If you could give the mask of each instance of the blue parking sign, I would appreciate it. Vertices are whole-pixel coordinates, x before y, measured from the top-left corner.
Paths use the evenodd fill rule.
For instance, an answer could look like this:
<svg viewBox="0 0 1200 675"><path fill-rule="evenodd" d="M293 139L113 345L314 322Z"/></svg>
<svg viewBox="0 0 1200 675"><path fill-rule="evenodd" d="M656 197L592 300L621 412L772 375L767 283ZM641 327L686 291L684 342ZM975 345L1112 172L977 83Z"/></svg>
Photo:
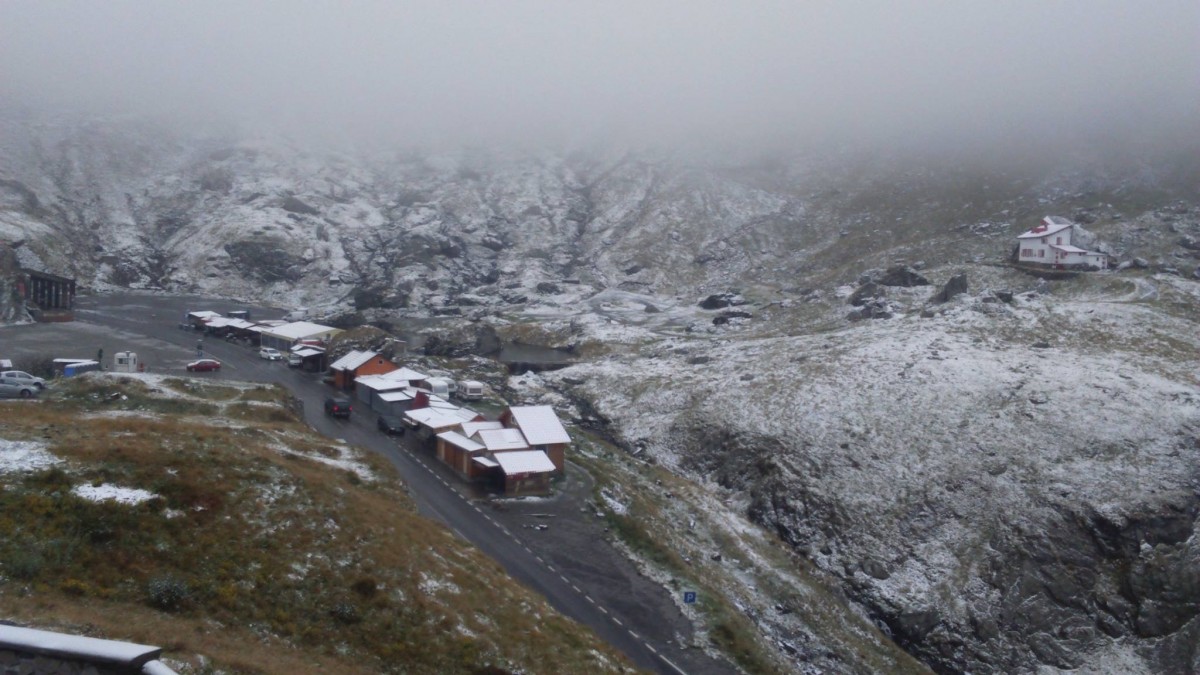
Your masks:
<svg viewBox="0 0 1200 675"><path fill-rule="evenodd" d="M684 591L684 600L685 604L694 604L697 599L697 593L694 591Z"/></svg>

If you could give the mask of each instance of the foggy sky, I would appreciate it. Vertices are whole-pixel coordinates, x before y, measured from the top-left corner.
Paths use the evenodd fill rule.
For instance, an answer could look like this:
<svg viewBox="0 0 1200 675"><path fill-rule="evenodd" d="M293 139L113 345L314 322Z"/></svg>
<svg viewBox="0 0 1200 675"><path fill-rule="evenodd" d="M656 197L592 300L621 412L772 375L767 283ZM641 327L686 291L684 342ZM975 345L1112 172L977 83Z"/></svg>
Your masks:
<svg viewBox="0 0 1200 675"><path fill-rule="evenodd" d="M382 139L406 143L741 143L765 145L829 141L957 143L969 138L1036 143L1066 137L1157 138L1197 130L1200 102L1200 3L1195 0L1113 1L868 1L656 2L645 0L451 2L117 2L0 1L0 94L9 100L111 111L232 119L292 133Z"/></svg>

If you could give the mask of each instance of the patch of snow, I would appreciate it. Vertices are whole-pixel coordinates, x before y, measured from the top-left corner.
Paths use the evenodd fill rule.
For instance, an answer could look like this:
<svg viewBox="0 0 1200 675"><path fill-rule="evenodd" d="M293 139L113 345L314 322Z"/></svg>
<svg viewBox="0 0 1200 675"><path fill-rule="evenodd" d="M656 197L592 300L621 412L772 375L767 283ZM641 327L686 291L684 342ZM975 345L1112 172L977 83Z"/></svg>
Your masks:
<svg viewBox="0 0 1200 675"><path fill-rule="evenodd" d="M28 471L35 471L47 468L63 461L46 450L44 444L35 442L0 439L0 474Z"/></svg>
<svg viewBox="0 0 1200 675"><path fill-rule="evenodd" d="M134 505L150 500L159 495L142 489L122 487L110 484L103 484L98 486L90 485L78 485L71 491L75 495L88 500L98 502L110 500L125 504Z"/></svg>

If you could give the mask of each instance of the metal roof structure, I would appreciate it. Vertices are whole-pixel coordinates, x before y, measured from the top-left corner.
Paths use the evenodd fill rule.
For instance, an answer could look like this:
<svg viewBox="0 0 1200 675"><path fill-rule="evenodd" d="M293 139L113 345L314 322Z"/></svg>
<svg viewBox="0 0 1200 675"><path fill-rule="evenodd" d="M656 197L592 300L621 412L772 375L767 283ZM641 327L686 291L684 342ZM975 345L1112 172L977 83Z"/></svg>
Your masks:
<svg viewBox="0 0 1200 675"><path fill-rule="evenodd" d="M369 375L356 378L354 382L356 387L365 387L373 390L377 392L388 391L393 391L407 388L409 386L406 381L389 378L385 375Z"/></svg>
<svg viewBox="0 0 1200 675"><path fill-rule="evenodd" d="M485 446L455 431L449 431L437 434L437 437L457 447L469 452L473 452L483 450Z"/></svg>
<svg viewBox="0 0 1200 675"><path fill-rule="evenodd" d="M525 437L519 429L511 428L504 428L500 429L486 429L478 431L471 436L478 440L490 452L499 452L528 449L530 447Z"/></svg>
<svg viewBox="0 0 1200 675"><path fill-rule="evenodd" d="M1046 216L1041 224L1017 237L1019 239L1038 238L1051 235L1069 228L1073 226L1072 222L1064 218L1056 216Z"/></svg>
<svg viewBox="0 0 1200 675"><path fill-rule="evenodd" d="M338 359L328 367L331 370L355 370L372 359L378 356L378 352L352 350Z"/></svg>
<svg viewBox="0 0 1200 675"><path fill-rule="evenodd" d="M339 329L306 321L297 321L273 327L263 332L268 332L272 335L280 338L296 340L318 335L326 334L332 331L339 332Z"/></svg>
<svg viewBox="0 0 1200 675"><path fill-rule="evenodd" d="M528 450L524 451L504 452L493 455L493 459L498 463L502 471L507 475L534 473L550 473L556 470L555 466L543 450Z"/></svg>
<svg viewBox="0 0 1200 675"><path fill-rule="evenodd" d="M467 409L455 408L451 409L431 408L422 408L408 411L404 414L418 424L434 429L444 429L460 425L464 422L473 420L479 414Z"/></svg>
<svg viewBox="0 0 1200 675"><path fill-rule="evenodd" d="M564 443L570 443L571 439L555 413L552 406L546 405L538 406L514 406L509 408L514 426L520 429L530 446Z"/></svg>
<svg viewBox="0 0 1200 675"><path fill-rule="evenodd" d="M476 432L483 430L500 429L504 428L501 422L493 420L488 421L474 422L467 422L462 425L464 435L468 437L474 436Z"/></svg>

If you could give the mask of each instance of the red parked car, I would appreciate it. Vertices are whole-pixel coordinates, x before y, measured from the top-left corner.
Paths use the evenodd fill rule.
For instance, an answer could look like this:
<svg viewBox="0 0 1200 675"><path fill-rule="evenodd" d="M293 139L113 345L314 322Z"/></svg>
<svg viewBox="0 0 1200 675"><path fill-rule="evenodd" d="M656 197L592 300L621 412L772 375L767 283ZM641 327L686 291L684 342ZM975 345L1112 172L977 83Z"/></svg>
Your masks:
<svg viewBox="0 0 1200 675"><path fill-rule="evenodd" d="M220 362L214 359L201 359L187 364L186 370L190 372L203 372L216 371L220 370L221 365Z"/></svg>

